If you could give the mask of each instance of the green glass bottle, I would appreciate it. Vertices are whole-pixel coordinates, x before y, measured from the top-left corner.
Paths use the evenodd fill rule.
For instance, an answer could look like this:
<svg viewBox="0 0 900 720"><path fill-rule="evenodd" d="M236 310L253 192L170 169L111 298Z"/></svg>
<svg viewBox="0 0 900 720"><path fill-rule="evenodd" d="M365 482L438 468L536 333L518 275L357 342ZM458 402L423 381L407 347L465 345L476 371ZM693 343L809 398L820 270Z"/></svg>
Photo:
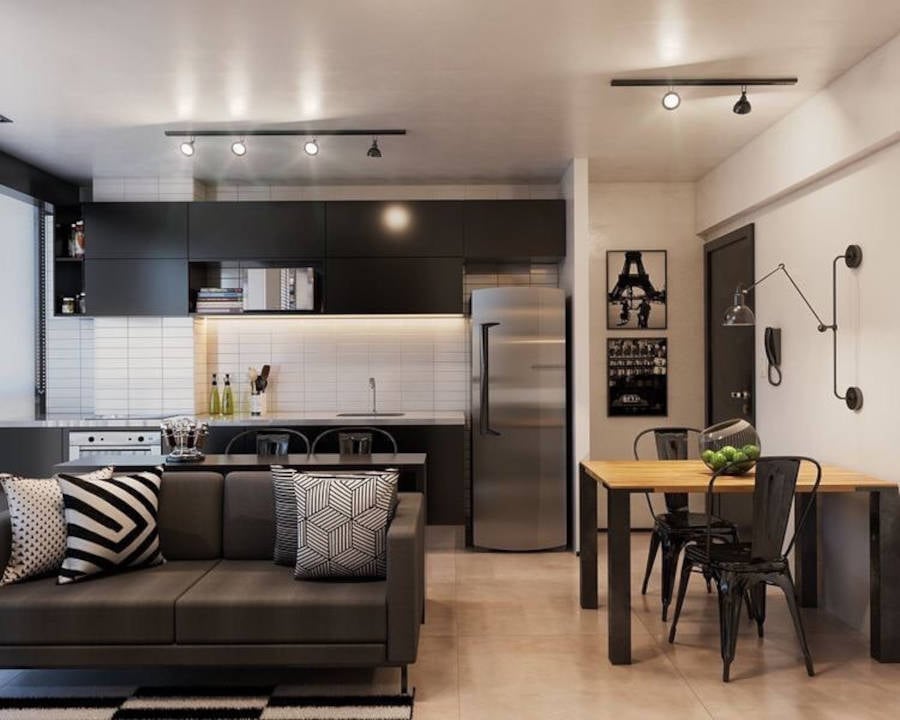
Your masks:
<svg viewBox="0 0 900 720"><path fill-rule="evenodd" d="M226 372L225 377L222 404L222 413L226 416L232 416L234 413L234 400L233 393L230 381L230 374Z"/></svg>
<svg viewBox="0 0 900 720"><path fill-rule="evenodd" d="M219 415L221 411L220 400L220 396L217 381L217 376L214 372L212 375L212 381L209 398L209 416L215 416Z"/></svg>

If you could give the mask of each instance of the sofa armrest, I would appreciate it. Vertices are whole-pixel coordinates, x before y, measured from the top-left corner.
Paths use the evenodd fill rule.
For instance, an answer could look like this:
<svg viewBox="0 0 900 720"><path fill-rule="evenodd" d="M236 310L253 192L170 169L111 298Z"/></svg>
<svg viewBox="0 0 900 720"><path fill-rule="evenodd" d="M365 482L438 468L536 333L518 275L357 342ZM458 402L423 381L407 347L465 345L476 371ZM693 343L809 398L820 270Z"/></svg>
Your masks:
<svg viewBox="0 0 900 720"><path fill-rule="evenodd" d="M398 497L399 503L387 534L387 599L388 625L387 654L389 662L399 664L413 663L416 658L420 625L423 619L425 596L425 515L424 496L419 493L400 493Z"/></svg>

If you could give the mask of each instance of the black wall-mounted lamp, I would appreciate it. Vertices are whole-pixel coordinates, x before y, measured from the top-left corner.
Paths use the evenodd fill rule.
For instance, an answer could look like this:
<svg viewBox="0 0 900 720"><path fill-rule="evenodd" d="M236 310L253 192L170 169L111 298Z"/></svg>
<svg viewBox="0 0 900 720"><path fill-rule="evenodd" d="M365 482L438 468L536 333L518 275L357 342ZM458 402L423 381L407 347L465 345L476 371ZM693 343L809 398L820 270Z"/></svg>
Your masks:
<svg viewBox="0 0 900 720"><path fill-rule="evenodd" d="M854 269L859 267L862 261L862 248L854 244L848 246L844 254L837 256L833 262L832 282L833 312L831 324L826 325L782 263L747 287L737 286L734 296L734 303L725 313L723 325L727 327L755 326L756 319L754 313L746 304L746 293L779 271L783 272L818 322L818 331L823 333L829 330L833 332L833 394L839 399L844 401L849 409L856 411L861 410L863 403L863 394L859 387L849 386L843 395L838 392L837 369L837 286L836 281L838 261L843 260L848 268Z"/></svg>

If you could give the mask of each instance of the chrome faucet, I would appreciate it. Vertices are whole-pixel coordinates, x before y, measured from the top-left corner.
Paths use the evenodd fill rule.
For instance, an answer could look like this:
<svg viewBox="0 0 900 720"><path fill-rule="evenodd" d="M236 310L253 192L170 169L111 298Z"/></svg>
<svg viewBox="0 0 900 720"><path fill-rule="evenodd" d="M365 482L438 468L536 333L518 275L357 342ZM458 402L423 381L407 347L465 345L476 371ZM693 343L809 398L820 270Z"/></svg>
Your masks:
<svg viewBox="0 0 900 720"><path fill-rule="evenodd" d="M372 392L372 415L377 414L377 410L376 395L377 392L376 387L376 381L374 377L370 377L368 381L369 383L369 387Z"/></svg>

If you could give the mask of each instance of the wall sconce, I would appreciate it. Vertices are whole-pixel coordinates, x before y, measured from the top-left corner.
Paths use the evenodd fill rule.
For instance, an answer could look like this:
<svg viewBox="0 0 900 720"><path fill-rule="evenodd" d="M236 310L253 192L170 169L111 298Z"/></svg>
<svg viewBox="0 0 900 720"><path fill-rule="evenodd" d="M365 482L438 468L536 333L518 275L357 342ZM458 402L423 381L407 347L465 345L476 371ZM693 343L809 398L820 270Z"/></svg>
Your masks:
<svg viewBox="0 0 900 720"><path fill-rule="evenodd" d="M832 324L826 324L812 306L783 263L745 288L738 285L734 295L734 304L725 313L723 325L727 327L735 327L754 326L756 321L753 311L745 303L747 292L778 272L783 272L818 322L818 331L823 333L829 330L833 332L833 390L835 397L844 401L849 409L856 411L860 410L863 404L863 394L859 387L853 386L848 387L843 396L838 392L837 371L837 295L836 278L838 261L843 260L848 268L854 269L859 267L862 261L862 248L858 245L853 244L848 246L844 254L837 256L833 261L832 284L833 307Z"/></svg>

